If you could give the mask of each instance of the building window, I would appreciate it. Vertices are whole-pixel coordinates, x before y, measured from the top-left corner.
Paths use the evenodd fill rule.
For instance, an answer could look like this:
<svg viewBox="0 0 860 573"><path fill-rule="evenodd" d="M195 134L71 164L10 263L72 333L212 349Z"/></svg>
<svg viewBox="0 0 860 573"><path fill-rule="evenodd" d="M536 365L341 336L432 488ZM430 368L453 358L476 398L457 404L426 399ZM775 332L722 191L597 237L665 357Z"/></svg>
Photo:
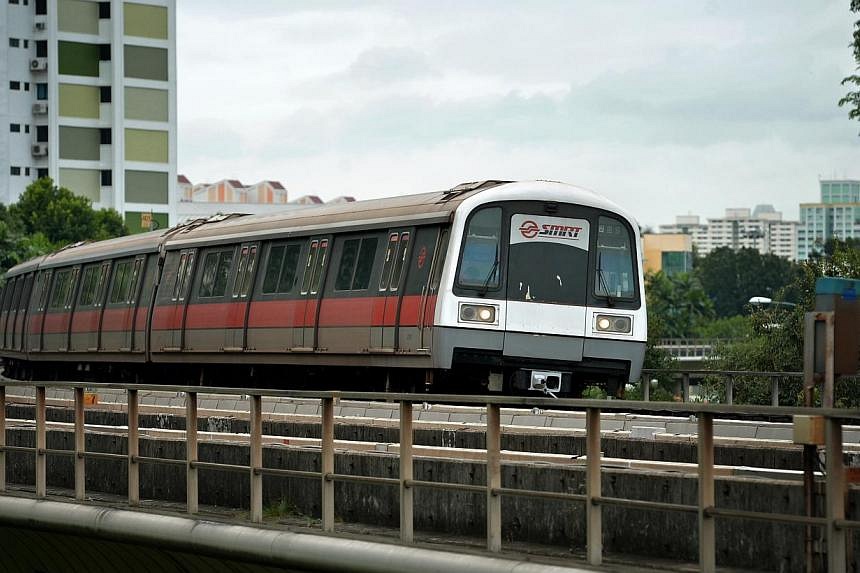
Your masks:
<svg viewBox="0 0 860 573"><path fill-rule="evenodd" d="M16 90L16 91L20 90L21 86L19 81L11 81L10 80L9 85L10 90Z"/></svg>
<svg viewBox="0 0 860 573"><path fill-rule="evenodd" d="M25 82L24 85L24 91L30 91L30 84L29 82Z"/></svg>
<svg viewBox="0 0 860 573"><path fill-rule="evenodd" d="M35 4L36 10L37 15L47 15L47 0L36 0Z"/></svg>
<svg viewBox="0 0 860 573"><path fill-rule="evenodd" d="M99 54L99 61L111 61L111 48L110 44L100 44L98 48Z"/></svg>
<svg viewBox="0 0 860 573"><path fill-rule="evenodd" d="M104 145L109 145L112 143L111 128L100 128L100 143Z"/></svg>
<svg viewBox="0 0 860 573"><path fill-rule="evenodd" d="M30 132L30 126L29 124L25 124L24 129L25 127L24 132L27 134L31 133Z"/></svg>
<svg viewBox="0 0 860 573"><path fill-rule="evenodd" d="M21 125L19 124L12 123L11 125L10 123L10 132L15 133L20 133L21 129Z"/></svg>
<svg viewBox="0 0 860 573"><path fill-rule="evenodd" d="M48 83L36 83L36 94L37 100L48 100Z"/></svg>
<svg viewBox="0 0 860 573"><path fill-rule="evenodd" d="M28 49L29 47L29 40L27 39L23 39L23 48Z"/></svg>
<svg viewBox="0 0 860 573"><path fill-rule="evenodd" d="M9 4L11 4L15 5L19 4L19 0L9 0Z"/></svg>
<svg viewBox="0 0 860 573"><path fill-rule="evenodd" d="M20 43L19 39L15 38L9 38L9 46L13 48L18 48Z"/></svg>
<svg viewBox="0 0 860 573"><path fill-rule="evenodd" d="M48 57L48 44L46 40L36 40L36 56L41 58L44 57Z"/></svg>
<svg viewBox="0 0 860 573"><path fill-rule="evenodd" d="M100 86L100 103L109 103L112 101L111 90L111 86Z"/></svg>
<svg viewBox="0 0 860 573"><path fill-rule="evenodd" d="M110 2L99 2L99 19L110 19Z"/></svg>
<svg viewBox="0 0 860 573"><path fill-rule="evenodd" d="M20 167L15 166L11 166L10 168L10 172L12 176L19 176L21 172L21 171Z"/></svg>
<svg viewBox="0 0 860 573"><path fill-rule="evenodd" d="M30 176L30 171L31 171L30 167L26 167L25 170L25 176Z"/></svg>
<svg viewBox="0 0 860 573"><path fill-rule="evenodd" d="M101 170L101 186L112 186L112 171L108 169L109 170Z"/></svg>
<svg viewBox="0 0 860 573"><path fill-rule="evenodd" d="M48 125L41 125L36 127L36 138L37 142L42 142L40 143L48 142Z"/></svg>
<svg viewBox="0 0 860 573"><path fill-rule="evenodd" d="M48 169L46 168L37 168L37 178L40 178L39 179L48 177Z"/></svg>

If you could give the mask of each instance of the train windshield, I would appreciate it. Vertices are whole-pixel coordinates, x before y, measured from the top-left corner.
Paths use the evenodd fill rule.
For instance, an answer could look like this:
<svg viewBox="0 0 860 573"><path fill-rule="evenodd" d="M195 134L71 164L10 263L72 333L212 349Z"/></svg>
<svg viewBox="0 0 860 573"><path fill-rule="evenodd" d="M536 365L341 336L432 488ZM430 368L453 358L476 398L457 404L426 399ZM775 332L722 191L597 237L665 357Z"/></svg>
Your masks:
<svg viewBox="0 0 860 573"><path fill-rule="evenodd" d="M541 216L515 213L511 218L508 269L507 300L576 305L585 305L588 273L589 221L585 219Z"/></svg>
<svg viewBox="0 0 860 573"><path fill-rule="evenodd" d="M634 265L629 233L625 225L613 218L601 216L599 220L597 236L597 266L595 277L594 291L597 296L613 298L635 298Z"/></svg>

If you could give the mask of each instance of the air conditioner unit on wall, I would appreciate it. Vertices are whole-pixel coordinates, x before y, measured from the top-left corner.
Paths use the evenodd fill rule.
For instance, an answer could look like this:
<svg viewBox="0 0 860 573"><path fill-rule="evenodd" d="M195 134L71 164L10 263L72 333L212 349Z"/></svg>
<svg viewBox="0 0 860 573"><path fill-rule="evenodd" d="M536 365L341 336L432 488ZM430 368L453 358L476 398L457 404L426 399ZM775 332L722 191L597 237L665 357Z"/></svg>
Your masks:
<svg viewBox="0 0 860 573"><path fill-rule="evenodd" d="M32 59L30 63L30 67L31 71L43 71L47 69L48 62L46 58L35 58L37 59Z"/></svg>
<svg viewBox="0 0 860 573"><path fill-rule="evenodd" d="M48 104L45 102L37 102L32 105L32 113L35 115L43 115L48 113Z"/></svg>
<svg viewBox="0 0 860 573"><path fill-rule="evenodd" d="M46 22L44 21L36 21L34 25L35 30L39 31L43 31L46 30Z"/></svg>
<svg viewBox="0 0 860 573"><path fill-rule="evenodd" d="M48 148L47 144L40 143L36 143L31 146L31 154L36 157L43 156L48 156Z"/></svg>

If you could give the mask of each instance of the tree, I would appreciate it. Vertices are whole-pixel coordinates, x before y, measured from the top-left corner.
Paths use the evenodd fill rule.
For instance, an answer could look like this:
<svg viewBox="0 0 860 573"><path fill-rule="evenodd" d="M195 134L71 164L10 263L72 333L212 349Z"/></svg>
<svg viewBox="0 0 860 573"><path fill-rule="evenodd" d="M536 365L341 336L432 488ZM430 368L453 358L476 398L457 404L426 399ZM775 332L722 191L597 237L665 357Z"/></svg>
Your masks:
<svg viewBox="0 0 860 573"><path fill-rule="evenodd" d="M792 282L797 272L796 266L789 261L771 254L761 255L757 250L745 248L735 251L727 247L722 247L697 260L695 271L708 295L713 302L716 315L722 318L743 314L750 298L754 296L764 296L774 299L781 289Z"/></svg>
<svg viewBox="0 0 860 573"><path fill-rule="evenodd" d="M695 336L699 327L714 318L714 307L698 279L694 275L687 273L680 273L670 276L660 272L646 276L646 293L649 318L649 332L659 332L659 338L682 338Z"/></svg>
<svg viewBox="0 0 860 573"><path fill-rule="evenodd" d="M4 272L10 267L34 257L80 241L94 241L126 235L128 231L118 213L112 209L94 210L89 199L75 195L67 188L55 186L50 178L42 178L30 184L17 203L8 207L0 206L0 272Z"/></svg>
<svg viewBox="0 0 860 573"><path fill-rule="evenodd" d="M847 85L856 87L857 91L850 91L837 103L840 107L845 106L849 106L849 119L860 119L860 74L856 73L843 79L841 83L843 86ZM856 66L856 70L860 73L860 19L854 25L852 48ZM860 0L851 0L850 7L851 11L860 15Z"/></svg>

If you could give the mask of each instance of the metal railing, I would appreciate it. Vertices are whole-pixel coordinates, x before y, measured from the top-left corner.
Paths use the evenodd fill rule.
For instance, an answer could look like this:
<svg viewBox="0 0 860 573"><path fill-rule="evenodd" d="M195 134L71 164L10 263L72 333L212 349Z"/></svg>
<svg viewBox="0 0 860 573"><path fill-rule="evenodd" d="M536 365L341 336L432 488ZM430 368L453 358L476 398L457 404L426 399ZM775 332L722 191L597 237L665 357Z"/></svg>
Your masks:
<svg viewBox="0 0 860 573"><path fill-rule="evenodd" d="M779 397L782 382L794 379L803 381L804 372L743 371L729 370L686 369L643 369L641 382L644 402L650 401L651 379L655 376L671 376L675 381L675 394L684 402L690 402L691 395L690 390L691 384L695 381L700 381L710 378L720 378L723 383L725 395L724 404L733 405L735 385L738 378L760 378L767 379L770 384L770 390L771 406L780 406Z"/></svg>
<svg viewBox="0 0 860 573"><path fill-rule="evenodd" d="M699 533L698 562L702 571L715 571L717 518L748 519L825 528L829 571L846 571L846 539L848 530L860 529L860 521L845 520L845 474L842 451L842 423L860 420L860 410L771 407L663 403L660 410L698 416L698 502L693 505L602 496L601 485L600 415L602 411L653 412L653 404L642 402L515 397L335 392L309 392L226 388L15 381L7 386L35 386L35 447L6 445L6 387L0 384L0 492L5 492L6 452L26 452L35 455L35 497L47 498L47 455L74 456L75 501L85 503L85 459L94 458L126 461L128 469L127 503L133 508L140 504L140 464L184 465L186 469L186 510L190 515L198 512L198 470L203 469L245 473L250 483L250 522L263 522L263 475L275 475L321 482L321 530L328 532L335 531L335 482L362 482L400 488L400 540L407 544L414 542L413 517L413 493L416 488L435 488L484 493L486 497L486 548L497 553L502 547L502 496L519 496L584 503L586 508L586 554L589 565L601 565L603 558L602 509L608 505L660 511L696 513ZM826 440L825 517L727 509L715 507L713 418L720 416L775 416L816 415L824 417ZM586 410L586 441L585 494L580 494L501 487L501 430L500 407L578 408ZM413 473L413 403L429 402L484 406L486 410L486 483L482 485L415 480ZM400 479L334 473L334 405L337 400L392 400L400 403ZM321 403L321 472L263 467L262 396L319 399ZM250 410L250 462L249 466L199 461L197 431L198 393L248 395ZM138 393L149 389L186 393L186 460L139 456ZM128 394L127 455L85 451L84 387L122 389ZM74 450L46 448L46 388L72 389L74 394Z"/></svg>

